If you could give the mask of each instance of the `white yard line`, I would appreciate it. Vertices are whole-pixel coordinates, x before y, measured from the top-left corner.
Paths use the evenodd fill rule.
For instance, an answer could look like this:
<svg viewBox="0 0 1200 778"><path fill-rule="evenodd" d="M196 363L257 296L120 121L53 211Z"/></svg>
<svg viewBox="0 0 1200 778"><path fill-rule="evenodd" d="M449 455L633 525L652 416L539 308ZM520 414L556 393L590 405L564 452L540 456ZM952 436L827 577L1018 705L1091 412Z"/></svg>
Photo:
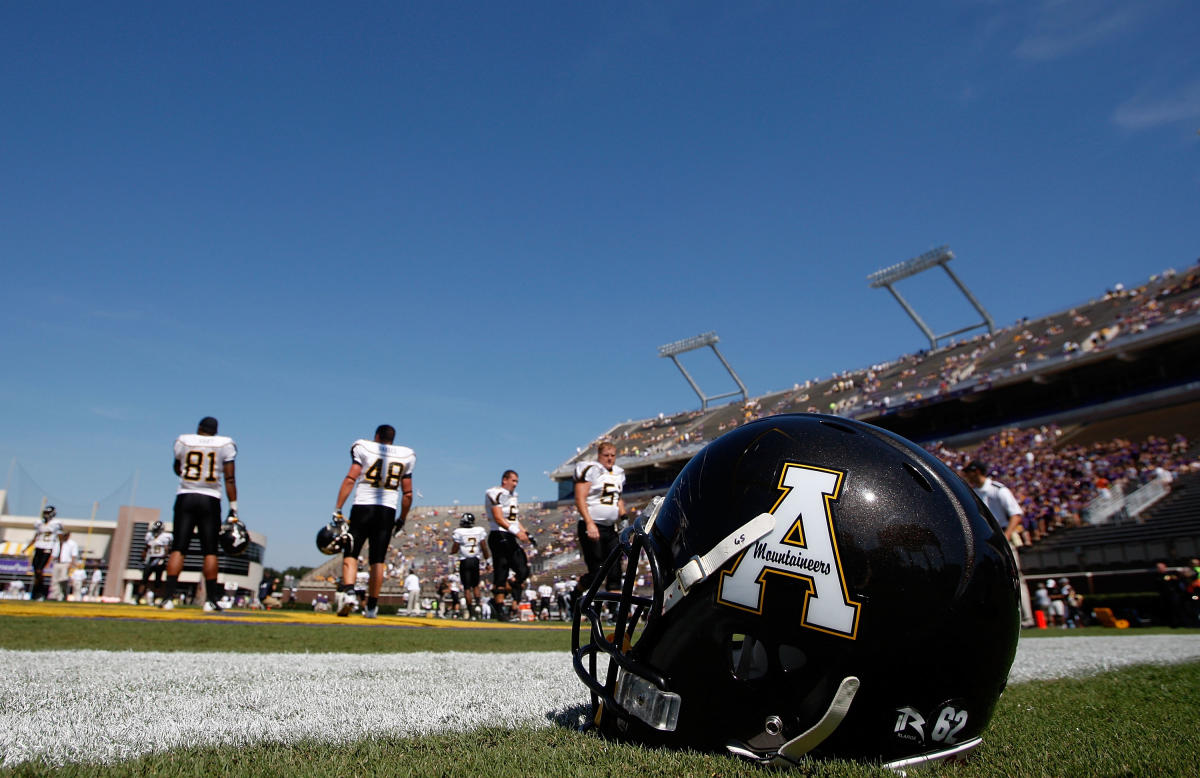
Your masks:
<svg viewBox="0 0 1200 778"><path fill-rule="evenodd" d="M149 752L198 745L244 745L266 742L286 743L308 738L344 743L375 735L402 736L489 726L549 726L556 716L589 700L566 655L555 653L420 653L373 655L325 654L241 654L81 651L0 651L0 765L9 766L36 759L50 764L126 760ZM1094 673L1135 664L1174 662L1200 658L1200 635L1155 635L1145 636L1028 639L1021 642L1011 676L1012 682Z"/></svg>

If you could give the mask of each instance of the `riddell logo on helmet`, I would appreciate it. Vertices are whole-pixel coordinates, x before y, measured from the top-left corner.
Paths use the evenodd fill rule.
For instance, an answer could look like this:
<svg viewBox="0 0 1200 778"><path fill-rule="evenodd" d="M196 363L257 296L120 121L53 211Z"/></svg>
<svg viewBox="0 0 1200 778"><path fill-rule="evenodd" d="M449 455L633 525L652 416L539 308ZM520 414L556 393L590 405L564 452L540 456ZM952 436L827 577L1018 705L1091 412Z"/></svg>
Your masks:
<svg viewBox="0 0 1200 778"><path fill-rule="evenodd" d="M925 719L919 712L909 706L897 709L897 718L894 730L897 737L901 739L915 742L924 743L925 739Z"/></svg>

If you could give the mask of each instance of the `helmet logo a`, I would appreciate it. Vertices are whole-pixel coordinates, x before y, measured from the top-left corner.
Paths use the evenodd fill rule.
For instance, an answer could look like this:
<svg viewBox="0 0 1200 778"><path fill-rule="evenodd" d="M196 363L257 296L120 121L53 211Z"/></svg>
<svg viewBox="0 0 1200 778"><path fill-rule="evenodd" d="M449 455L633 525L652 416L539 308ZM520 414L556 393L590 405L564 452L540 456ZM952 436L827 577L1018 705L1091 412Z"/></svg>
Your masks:
<svg viewBox="0 0 1200 778"><path fill-rule="evenodd" d="M717 597L718 602L758 614L762 613L765 589L770 576L781 576L806 583L801 624L812 629L854 639L857 632L860 603L850 600L834 534L831 505L838 500L845 472L790 462L784 463L778 486L782 494L770 512L776 518L775 529L736 558L732 570L721 574Z"/></svg>

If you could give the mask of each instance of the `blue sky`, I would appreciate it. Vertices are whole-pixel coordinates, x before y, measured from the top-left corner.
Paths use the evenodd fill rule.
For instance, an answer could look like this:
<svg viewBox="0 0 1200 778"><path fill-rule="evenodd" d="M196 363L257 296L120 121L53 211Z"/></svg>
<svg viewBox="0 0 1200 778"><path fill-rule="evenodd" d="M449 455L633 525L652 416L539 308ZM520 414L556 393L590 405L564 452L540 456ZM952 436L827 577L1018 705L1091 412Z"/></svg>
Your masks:
<svg viewBox="0 0 1200 778"><path fill-rule="evenodd" d="M506 467L521 471L523 499L554 497L547 472L617 421L696 407L697 399L657 345L709 330L754 395L920 349L924 338L885 291L867 288L868 273L946 243L958 254L953 266L1001 325L1058 309L1170 267L1187 268L1200 254L1200 7L1186 0L1048 2L812 3L205 3L5 3L0 6L0 358L0 458L28 503L33 482L73 513L137 481L136 502L170 511L176 482L169 469L171 440L211 413L239 443L240 513L269 539L267 563L277 567L320 561L311 539L332 508L352 443L386 421L417 454L418 504L477 503ZM941 272L899 286L938 333L976 319ZM710 353L683 359L709 394L733 388Z"/></svg>

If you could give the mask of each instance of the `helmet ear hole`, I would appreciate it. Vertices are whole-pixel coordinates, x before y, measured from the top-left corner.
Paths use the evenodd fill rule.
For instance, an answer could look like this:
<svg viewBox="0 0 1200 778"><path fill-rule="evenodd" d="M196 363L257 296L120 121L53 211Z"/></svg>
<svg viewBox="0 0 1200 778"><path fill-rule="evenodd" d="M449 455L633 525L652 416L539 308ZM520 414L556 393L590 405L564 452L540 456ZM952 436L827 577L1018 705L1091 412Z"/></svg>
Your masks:
<svg viewBox="0 0 1200 778"><path fill-rule="evenodd" d="M769 669L769 659L765 645L754 637L746 634L735 633L730 635L727 642L727 647L731 672L734 678L745 681L761 679L767 676Z"/></svg>
<svg viewBox="0 0 1200 778"><path fill-rule="evenodd" d="M796 646L785 644L779 647L779 656L780 664L784 672L788 673L801 670L807 666L808 662L808 657L806 652Z"/></svg>

